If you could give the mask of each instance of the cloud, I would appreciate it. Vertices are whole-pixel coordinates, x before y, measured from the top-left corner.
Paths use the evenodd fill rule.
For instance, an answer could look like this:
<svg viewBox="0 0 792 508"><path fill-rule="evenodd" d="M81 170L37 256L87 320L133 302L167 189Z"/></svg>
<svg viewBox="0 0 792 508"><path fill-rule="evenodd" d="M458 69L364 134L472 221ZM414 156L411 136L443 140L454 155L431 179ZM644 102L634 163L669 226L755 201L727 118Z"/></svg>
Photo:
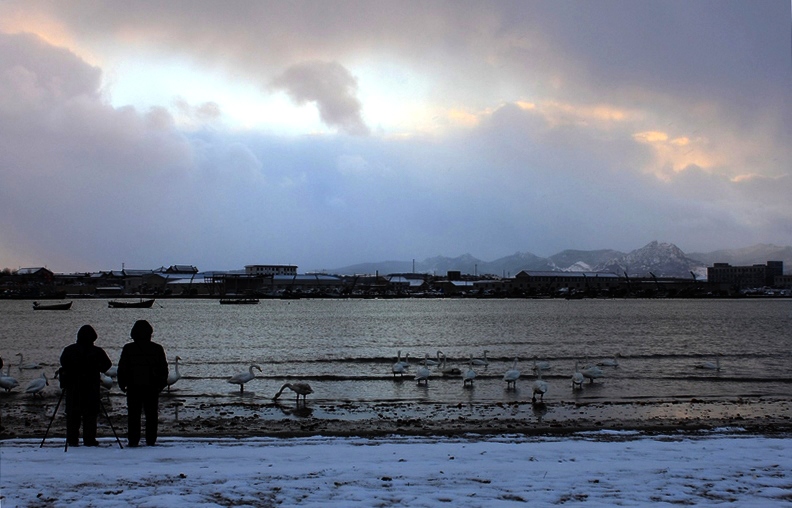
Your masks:
<svg viewBox="0 0 792 508"><path fill-rule="evenodd" d="M280 75L274 78L271 83L271 88L284 90L296 104L315 103L323 122L329 126L338 128L352 135L366 135L370 131L361 118L361 104L355 95L357 91L357 81L350 72L337 62L306 62L289 67Z"/></svg>

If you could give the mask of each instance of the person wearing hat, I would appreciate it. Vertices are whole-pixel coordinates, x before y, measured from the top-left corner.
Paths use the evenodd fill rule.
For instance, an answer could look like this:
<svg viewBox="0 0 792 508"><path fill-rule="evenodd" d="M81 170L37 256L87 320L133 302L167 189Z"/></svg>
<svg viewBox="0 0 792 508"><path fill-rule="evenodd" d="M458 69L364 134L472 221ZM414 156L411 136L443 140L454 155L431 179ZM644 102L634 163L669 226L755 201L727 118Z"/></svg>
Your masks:
<svg viewBox="0 0 792 508"><path fill-rule="evenodd" d="M130 333L133 342L124 345L118 364L118 385L127 395L128 423L128 445L132 447L138 446L141 435L141 415L145 412L146 422L145 439L148 446L156 444L158 428L158 395L167 385L168 365L164 348L151 340L153 329L147 320L137 320Z"/></svg>
<svg viewBox="0 0 792 508"><path fill-rule="evenodd" d="M105 372L111 367L112 363L105 351L94 344L98 335L91 325L84 325L78 330L76 342L64 348L60 358L59 380L61 388L65 391L67 420L67 442L69 446L78 446L80 426L83 426L83 445L88 446L99 446L96 439L97 421L100 405L100 373Z"/></svg>

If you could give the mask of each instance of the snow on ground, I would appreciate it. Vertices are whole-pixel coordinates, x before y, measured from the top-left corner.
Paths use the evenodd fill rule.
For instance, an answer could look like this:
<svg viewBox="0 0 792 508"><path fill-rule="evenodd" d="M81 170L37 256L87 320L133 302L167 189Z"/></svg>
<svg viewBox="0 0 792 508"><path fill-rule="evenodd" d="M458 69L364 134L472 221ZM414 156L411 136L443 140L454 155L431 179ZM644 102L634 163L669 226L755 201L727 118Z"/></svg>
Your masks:
<svg viewBox="0 0 792 508"><path fill-rule="evenodd" d="M0 442L0 505L4 508L19 506L297 506L444 506L491 506L578 504L583 501L586 506L640 505L660 503L679 505L712 505L732 502L742 507L792 506L792 439L723 432L703 435L673 434L660 436L602 432L562 438L512 436L439 438L394 436L386 438L291 438L205 439L163 438L157 446L120 449L115 440L103 440L100 448L71 448L64 454L63 440L50 438L42 449L39 440L21 439Z"/></svg>

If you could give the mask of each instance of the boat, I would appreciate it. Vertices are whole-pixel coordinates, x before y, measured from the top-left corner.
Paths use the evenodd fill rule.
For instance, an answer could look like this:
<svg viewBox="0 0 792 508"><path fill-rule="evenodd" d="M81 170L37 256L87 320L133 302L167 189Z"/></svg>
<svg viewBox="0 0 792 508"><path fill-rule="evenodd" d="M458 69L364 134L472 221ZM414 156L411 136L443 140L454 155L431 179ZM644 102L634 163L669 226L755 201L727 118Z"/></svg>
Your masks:
<svg viewBox="0 0 792 508"><path fill-rule="evenodd" d="M230 299L220 299L220 304L258 304L260 299L254 298L232 298Z"/></svg>
<svg viewBox="0 0 792 508"><path fill-rule="evenodd" d="M69 310L71 307L73 302L71 301L65 303L49 304L42 304L37 301L33 302L33 310Z"/></svg>
<svg viewBox="0 0 792 508"><path fill-rule="evenodd" d="M142 300L135 302L122 301L116 300L112 300L108 301L108 308L151 308L156 299Z"/></svg>

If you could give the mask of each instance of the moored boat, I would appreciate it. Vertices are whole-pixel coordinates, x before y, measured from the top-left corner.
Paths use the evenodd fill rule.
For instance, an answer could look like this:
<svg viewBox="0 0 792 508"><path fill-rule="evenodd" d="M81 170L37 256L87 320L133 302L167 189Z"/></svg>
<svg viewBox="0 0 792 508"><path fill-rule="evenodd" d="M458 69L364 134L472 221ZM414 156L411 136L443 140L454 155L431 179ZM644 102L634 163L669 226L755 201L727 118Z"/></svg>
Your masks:
<svg viewBox="0 0 792 508"><path fill-rule="evenodd" d="M114 300L108 301L108 308L151 308L155 301L155 299L143 300L141 299L140 301L134 302Z"/></svg>
<svg viewBox="0 0 792 508"><path fill-rule="evenodd" d="M64 303L50 304L42 304L36 300L33 304L33 310L69 310L71 307L73 302L72 301Z"/></svg>
<svg viewBox="0 0 792 508"><path fill-rule="evenodd" d="M260 299L254 298L231 298L229 299L221 299L219 304L258 304Z"/></svg>

